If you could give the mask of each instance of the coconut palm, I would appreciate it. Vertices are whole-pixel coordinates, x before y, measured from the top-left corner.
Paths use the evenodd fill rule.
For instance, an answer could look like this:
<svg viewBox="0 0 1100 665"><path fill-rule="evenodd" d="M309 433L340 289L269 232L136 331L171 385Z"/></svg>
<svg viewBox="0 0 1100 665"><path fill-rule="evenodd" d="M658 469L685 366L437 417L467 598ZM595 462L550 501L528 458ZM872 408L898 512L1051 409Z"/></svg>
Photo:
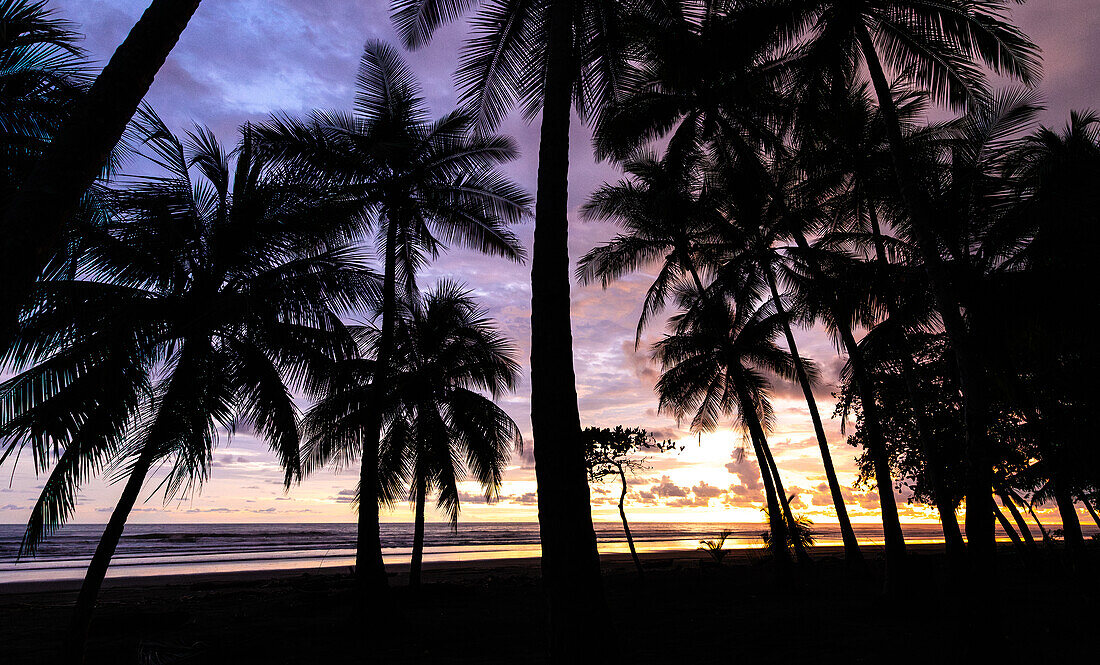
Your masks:
<svg viewBox="0 0 1100 665"><path fill-rule="evenodd" d="M659 410L678 418L690 417L692 431L712 431L718 427L722 418L734 414L740 427L748 432L761 472L774 542L789 542L784 515L790 516L765 435L775 420L768 394L771 388L766 374L773 374L789 380L796 380L794 364L789 353L779 348L773 340L782 332L783 320L768 301L757 306L740 305L735 307L724 300L700 297L694 292L682 292L680 298L686 310L671 319L674 330L654 345L654 357L664 369L656 387L659 397ZM773 548L777 561L783 563L790 559L787 548ZM809 360L803 360L806 367L813 368Z"/></svg>
<svg viewBox="0 0 1100 665"><path fill-rule="evenodd" d="M994 516L986 504L993 477L991 447L985 432L988 402L976 349L960 309L962 302L942 261L941 247L936 235L936 215L907 148L886 68L906 77L916 87L929 93L934 101L965 109L988 97L981 64L998 73L1030 84L1039 77L1038 48L1006 20L1008 0L799 0L791 4L803 13L805 30L812 37L803 51L808 67L842 79L862 66L867 67L883 118L901 196L908 209L915 244L933 290L943 323L955 350L967 416L968 494L976 497L965 513L970 555L980 569L990 570L989 560L993 555Z"/></svg>
<svg viewBox="0 0 1100 665"><path fill-rule="evenodd" d="M899 363L909 392L908 402L917 424L918 436L926 453L949 558L955 564L962 562L965 546L955 513L955 501L941 476L936 443L930 439L931 428L915 378L914 349L907 326L926 324L934 313L927 308L921 310L915 322L900 285L914 285L920 292L926 289L915 250L908 241L909 218L899 197L882 119L867 90L867 84L855 79L842 90L842 95L817 93L819 107L804 101L798 129L797 159L807 178L833 189L823 201L832 220L828 234L832 243L850 247L860 255L872 256L867 285L884 305L887 315L872 334L884 341L877 357ZM898 93L898 112L904 126L909 154L922 156L922 169L931 176L943 169L937 151L942 148L942 131L938 127L920 128L915 124L926 108L923 97L902 89ZM860 346L867 347L870 335ZM844 112L836 112L843 103ZM895 233L889 236L883 227Z"/></svg>
<svg viewBox="0 0 1100 665"><path fill-rule="evenodd" d="M496 168L516 156L515 145L509 138L474 132L474 116L458 110L431 121L420 86L398 52L384 42L370 41L364 49L357 81L354 114L315 111L306 119L274 118L259 129L267 151L301 173L303 179L322 179L361 203L361 230L373 236L385 265L377 364L388 366L393 350L399 280L405 294L416 294L416 273L451 242L520 262L525 254L508 227L525 213L529 198ZM376 502L360 503L355 570L364 586L386 587ZM373 400L368 412L373 420L364 426L360 487L365 497L378 495L378 449L383 423L382 400ZM372 383L387 374L381 370L372 374Z"/></svg>
<svg viewBox="0 0 1100 665"><path fill-rule="evenodd" d="M154 0L85 95L72 106L46 152L22 183L16 196L6 202L0 214L7 237L4 256L5 272L0 289L0 343L4 342L18 312L20 302L55 253L65 236L66 224L79 209L82 198L109 163L113 152L164 62L199 5L200 0ZM3 0L0 11L37 15L38 29L27 32L4 32L0 40L15 43L47 33L53 33L46 41L67 51L70 45L70 26L56 21L44 7L44 2L27 3L16 0Z"/></svg>
<svg viewBox="0 0 1100 665"><path fill-rule="evenodd" d="M792 16L780 3L734 2L727 0L675 0L668 2L638 3L630 14L631 57L620 95L609 104L595 130L596 156L626 160L638 148L655 139L666 140L672 153L706 144L719 144L729 154L753 153L762 146L769 151L780 146L782 128L791 112L791 101L784 93L792 40L777 27Z"/></svg>
<svg viewBox="0 0 1100 665"><path fill-rule="evenodd" d="M88 79L87 67L74 25L60 18L46 3L27 0L0 0L0 141L0 163L4 169L0 176L0 207L5 205L41 155L80 95Z"/></svg>
<svg viewBox="0 0 1100 665"><path fill-rule="evenodd" d="M845 507L813 393L810 377L798 356L790 321L775 285L772 266L783 259L773 247L775 223L767 218L767 193L748 187L724 187L700 152L681 148L668 151L661 160L643 153L624 162L624 169L632 178L597 190L582 210L586 219L616 221L624 231L607 243L590 251L578 264L578 279L585 284L600 279L604 286L643 265L663 259L660 272L648 292L639 323L638 338L651 316L660 310L679 281L686 279L701 293L706 291L699 274L716 273L727 279L732 277L731 262L737 270L753 270L752 280L768 282L778 315L784 319L784 334L811 413L844 540L846 556L852 562L862 559ZM734 279L743 293L743 276ZM723 291L722 284L710 288Z"/></svg>
<svg viewBox="0 0 1100 665"><path fill-rule="evenodd" d="M91 476L103 471L126 483L89 566L77 603L69 642L74 663L81 658L98 592L130 513L154 468L163 467L165 499L198 490L211 472L212 452L223 434L244 426L269 443L285 472L287 487L299 477L298 414L291 391L306 388L314 364L347 356L354 348L338 314L347 308L368 305L377 291L377 279L363 267L355 251L342 243L341 231L357 208L320 188L285 183L256 152L248 129L236 151L227 154L210 132L201 128L181 142L151 116L148 155L165 173L111 193L112 218L104 227L84 229L85 248L77 278L40 281L19 321L16 340L2 355L5 367L20 372L0 386L0 432L7 443L4 458L30 446L39 471L50 471L23 538L21 553L33 554L41 540L71 518L81 486Z"/></svg>
<svg viewBox="0 0 1100 665"><path fill-rule="evenodd" d="M592 521L573 361L569 301L568 216L569 128L574 107L583 121L596 120L621 83L626 45L622 16L627 0L553 1L502 0L483 3L471 20L472 34L464 47L457 76L463 97L485 129L495 127L512 107L519 105L528 120L541 113L540 144L532 267L531 406L544 574L550 602L551 651L587 654L602 602L599 560ZM426 43L440 24L455 19L474 4L474 0L393 0L395 22L408 47Z"/></svg>
<svg viewBox="0 0 1100 665"><path fill-rule="evenodd" d="M510 342L501 336L471 294L455 283L444 281L419 298L401 301L395 326L395 342L388 376L387 421L379 472L388 489L381 496L384 503L392 499L404 480L410 487L409 496L416 506L410 585L419 587L424 543L424 523L427 496L437 494L437 507L456 528L460 509L460 483L468 476L479 482L488 501L496 499L511 452L522 449L522 438L517 424L492 400L513 391L520 371ZM357 386L332 385L332 390L305 418L307 469L317 468L335 459L348 460L348 444L355 448L350 454L358 454L359 425L368 420L361 412L369 402L370 384L362 374ZM345 363L363 368L367 373L377 366L369 361L379 353L380 331L373 329L364 337L366 360L350 360Z"/></svg>
<svg viewBox="0 0 1100 665"><path fill-rule="evenodd" d="M637 326L636 345L651 319L662 311L678 286L691 286L701 293L705 291L704 279L709 278L708 257L702 253L714 240L717 229L723 225L720 190L706 187L707 163L701 151L683 150L660 157L643 151L636 153L621 164L628 177L613 184L605 184L592 194L581 210L582 219L589 221L612 221L620 227L621 232L608 242L589 251L578 263L576 274L578 281L585 285L599 281L605 289L613 282L650 264L660 263L660 271L647 292Z"/></svg>

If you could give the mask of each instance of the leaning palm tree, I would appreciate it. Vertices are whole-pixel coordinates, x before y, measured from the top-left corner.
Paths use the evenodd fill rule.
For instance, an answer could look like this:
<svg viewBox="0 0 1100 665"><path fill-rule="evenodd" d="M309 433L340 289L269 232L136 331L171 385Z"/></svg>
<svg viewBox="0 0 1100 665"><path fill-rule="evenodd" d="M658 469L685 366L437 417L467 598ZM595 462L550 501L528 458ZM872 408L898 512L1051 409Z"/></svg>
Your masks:
<svg viewBox="0 0 1100 665"><path fill-rule="evenodd" d="M962 564L966 549L955 512L955 501L945 481L924 402L916 377L914 347L909 331L915 322L901 285L914 285L918 291L926 290L926 282L917 275L924 272L914 259L915 249L906 241L909 219L900 201L881 115L874 106L865 82L857 79L847 85L843 95L817 94L816 103L822 104L816 113L807 111L799 129L800 136L797 158L808 179L830 183L834 191L824 199L831 218L830 243L853 247L859 254L873 256L868 287L883 302L887 315L872 334L883 339L884 352L879 356L897 359L908 393L910 410L916 422L918 439L925 456L944 535L947 553L953 565ZM901 89L898 94L897 109L903 124L910 154L923 156L922 169L930 178L943 168L938 158L942 140L942 126L918 127L917 122L927 107L923 96ZM926 323L931 313L927 307L915 323ZM843 106L844 113L834 112Z"/></svg>
<svg viewBox="0 0 1100 665"><path fill-rule="evenodd" d="M773 422L774 417L769 397L770 385L766 372L795 381L795 370L790 354L778 347L773 340L781 333L783 319L768 302L755 306L734 306L723 300L700 298L697 294L684 292L680 297L687 310L671 319L675 330L654 345L654 357L664 369L656 387L660 401L659 409L678 418L690 417L692 431L712 431L719 426L722 417L736 413L737 422L748 434L760 468L774 542L789 542L785 514L793 523L765 435ZM772 551L779 563L789 560L787 547ZM803 365L813 368L807 359Z"/></svg>
<svg viewBox="0 0 1100 665"><path fill-rule="evenodd" d="M542 565L550 602L550 651L587 655L602 599L599 559L592 522L573 362L569 301L568 217L569 128L574 107L583 121L597 119L620 85L626 53L622 14L628 0L553 1L502 0L483 3L472 20L473 32L463 51L457 77L467 102L485 129L495 127L511 107L519 105L528 120L542 112L532 265L531 408L543 554ZM408 47L425 44L439 25L458 18L475 0L393 0L394 20Z"/></svg>
<svg viewBox="0 0 1100 665"><path fill-rule="evenodd" d="M994 551L994 517L986 504L993 473L991 444L985 431L989 408L978 352L959 307L966 307L942 259L936 214L908 151L886 68L909 79L914 86L929 93L934 101L965 109L989 96L981 65L1029 84L1039 78L1038 49L1024 34L1006 20L1008 0L796 0L789 4L802 14L806 33L812 36L804 50L806 68L844 79L864 65L869 73L883 118L899 190L911 217L913 240L934 293L944 327L954 348L965 406L968 459L967 495L975 497L966 510L966 531L969 535L969 553L980 569L988 570Z"/></svg>
<svg viewBox="0 0 1100 665"><path fill-rule="evenodd" d="M259 128L265 150L299 173L302 179L327 182L360 204L361 231L372 235L385 262L379 345L375 360L383 369L372 374L373 389L378 391L393 353L399 282L406 295L416 294L416 273L451 242L520 262L525 254L507 225L519 220L526 210L529 198L497 169L499 165L516 157L515 144L508 138L475 132L474 116L458 110L431 121L419 83L395 49L380 41L370 41L363 51L357 83L354 114L315 111L307 119L275 118ZM356 572L362 584L378 588L387 586L379 534L377 503L360 502L356 558ZM367 497L378 495L378 449L383 427L382 399L372 400L363 434L360 492Z"/></svg>
<svg viewBox="0 0 1100 665"><path fill-rule="evenodd" d="M386 384L388 388L386 430L383 440L379 474L389 489L381 495L383 502L391 500L405 481L415 508L415 517L410 586L419 586L423 553L426 499L436 493L438 508L456 528L460 509L459 483L469 476L480 484L488 501L496 499L511 452L522 448L522 438L517 424L492 400L514 390L519 373L511 343L499 333L469 292L445 280L421 297L400 302L392 360ZM305 417L306 467L312 470L335 459L348 460L346 446L360 439L351 435L364 420L362 411L369 389L368 373L378 366L370 361L379 354L380 331L367 328L363 360L344 361L366 370L356 385L332 384L332 391Z"/></svg>
<svg viewBox="0 0 1100 665"><path fill-rule="evenodd" d="M586 219L614 220L623 231L609 242L590 251L579 263L577 274L583 284L599 279L605 285L646 264L664 259L659 272L646 297L638 327L638 340L648 319L665 305L670 293L686 276L699 293L707 291L699 274L718 273L728 280L734 272L753 271L752 281L768 283L777 313L784 320L783 331L809 408L844 541L846 557L853 563L862 559L841 492L813 392L811 374L802 366L788 316L776 287L773 265L782 260L775 247L775 222L769 219L768 192L749 187L724 187L701 152L682 145L659 160L642 152L627 160L622 167L632 178L599 188L582 210ZM711 290L721 291L723 285L717 284ZM733 280L744 284L743 275Z"/></svg>
<svg viewBox="0 0 1100 665"><path fill-rule="evenodd" d="M66 225L79 208L82 197L109 163L112 153L138 109L156 75L200 4L200 0L154 0L87 92L73 105L50 145L20 186L18 193L0 211L0 219L7 235L4 256L5 272L0 287L0 343L4 343L18 313L21 301L54 254L65 235ZM4 0L0 10L15 8L27 13L42 12L45 3ZM17 43L29 33L3 32L0 43L10 39ZM69 27L55 23L52 29L68 31Z"/></svg>
<svg viewBox="0 0 1100 665"><path fill-rule="evenodd" d="M129 515L151 473L163 467L165 499L198 490L211 471L212 452L223 433L245 426L269 443L284 469L287 487L299 476L298 412L290 391L308 388L313 366L349 355L353 341L338 317L345 308L370 304L377 294L377 278L362 266L354 249L343 244L341 231L357 209L321 188L286 183L256 153L248 129L234 154L225 152L212 134L202 128L181 142L155 118L150 118L149 157L165 171L112 194L110 223L86 230L80 273L74 278L40 281L20 319L16 339L2 357L5 367L20 372L0 386L0 432L7 443L4 458L30 446L40 472L50 471L23 538L21 553L33 554L42 540L72 517L80 487L89 477L104 470L126 483L91 561L76 606L69 644L74 663L82 656L97 595Z"/></svg>

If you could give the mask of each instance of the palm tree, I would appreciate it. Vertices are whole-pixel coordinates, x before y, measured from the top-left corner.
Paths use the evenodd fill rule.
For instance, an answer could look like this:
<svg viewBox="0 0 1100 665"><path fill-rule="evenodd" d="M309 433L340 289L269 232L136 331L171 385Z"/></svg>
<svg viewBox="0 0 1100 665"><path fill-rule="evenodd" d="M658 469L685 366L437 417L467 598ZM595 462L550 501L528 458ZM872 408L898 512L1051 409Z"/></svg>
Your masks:
<svg viewBox="0 0 1100 665"><path fill-rule="evenodd" d="M29 0L0 0L0 62L4 63L0 76L0 152L3 171L0 175L0 207L5 206L43 152L80 95L87 80L87 67L74 25L62 19L43 2L33 2Z"/></svg>
<svg viewBox="0 0 1100 665"><path fill-rule="evenodd" d="M529 2L525 0L486 2L472 19L473 34L464 48L457 76L465 100L475 112L482 128L493 128L510 108L519 104L528 120L542 112L532 265L531 405L542 549L542 567L550 603L550 644L552 652L586 654L603 601L598 552L592 521L573 363L569 292L568 223L568 158L571 112L575 107L582 120L597 119L620 85L625 59L625 35L622 25L623 0ZM393 0L395 22L409 47L425 44L439 24L455 19L473 4L473 0Z"/></svg>
<svg viewBox="0 0 1100 665"><path fill-rule="evenodd" d="M765 228L776 225L767 218L766 194L748 187L723 186L699 151L682 146L659 160L642 152L627 160L622 167L632 178L600 188L583 208L585 219L616 221L624 231L607 243L590 251L579 263L577 274L582 284L600 279L605 288L610 282L648 263L664 259L659 273L647 295L638 327L638 340L647 321L662 308L677 282L690 276L692 285L701 293L706 291L700 276L702 269L728 276L731 262L752 270L769 285L777 312L784 321L783 329L799 381L807 401L844 540L846 556L852 563L862 559L841 493L815 399L809 374L798 355L790 323L775 285L772 264L781 260L772 246L775 236Z"/></svg>
<svg viewBox="0 0 1100 665"><path fill-rule="evenodd" d="M111 155L164 62L199 5L200 0L154 0L86 94L72 106L46 152L23 182L16 195L0 210L6 235L5 273L0 290L0 345L5 342L18 314L20 303L57 249L65 235L66 225L79 208L81 198L110 162ZM40 27L53 34L57 46L68 47L68 25L57 23L44 9L44 2L27 3L16 0L3 0L2 11L17 11L36 16ZM16 43L37 32L5 33L1 40L11 39Z"/></svg>
<svg viewBox="0 0 1100 665"><path fill-rule="evenodd" d="M629 18L632 53L628 75L623 76L622 91L601 117L594 136L597 157L624 160L643 145L655 139L666 139L671 154L709 144L735 155L780 147L782 126L790 114L790 101L784 93L790 41L776 26L783 22L785 9L772 3L719 0L675 0L636 5Z"/></svg>
<svg viewBox="0 0 1100 665"><path fill-rule="evenodd" d="M386 440L382 476L397 477L403 468L411 470L411 498L415 504L415 527L409 585L419 587L424 543L425 499L434 492L437 496L437 508L447 517L453 528L457 528L460 506L459 484L468 474L481 485L487 501L496 500L511 452L522 450L522 436L516 423L488 397L497 398L514 390L520 372L511 343L500 335L470 293L452 282L443 281L421 298L403 302L396 327L393 371L390 376L394 404L402 414L396 436L392 425ZM323 431L326 423L318 423L317 430Z"/></svg>
<svg viewBox="0 0 1100 665"><path fill-rule="evenodd" d="M1005 19L1007 0L798 0L791 5L803 13L806 33L812 35L804 54L809 68L823 70L841 80L865 64L870 76L884 122L900 193L910 215L915 245L929 279L943 323L955 351L965 404L968 459L967 495L976 498L965 512L970 555L979 570L989 570L993 552L994 517L987 504L993 474L991 447L985 432L988 411L981 366L960 307L966 306L943 263L936 233L936 215L906 147L902 125L884 66L906 76L917 87L928 92L934 100L964 109L986 98L985 78L976 63L981 63L999 73L1029 83L1039 78L1038 48Z"/></svg>
<svg viewBox="0 0 1100 665"><path fill-rule="evenodd" d="M321 188L285 183L256 152L248 129L234 154L225 152L212 134L202 128L182 142L150 116L149 155L165 175L136 181L130 189L112 192L113 219L105 227L84 229L85 249L77 278L40 281L20 319L15 343L5 350L3 364L21 372L0 386L0 431L7 443L4 458L30 445L40 472L52 468L26 530L20 553L33 554L42 539L70 519L81 484L106 468L126 483L93 557L78 597L68 646L74 663L81 660L97 595L129 515L151 471L165 465L165 498L198 490L211 471L212 452L223 432L246 426L270 444L285 471L286 486L299 477L298 412L290 391L307 388L314 365L351 354L353 342L338 317L342 309L369 304L377 290L377 279L362 267L354 250L342 243L340 231L357 209Z"/></svg>
<svg viewBox="0 0 1100 665"><path fill-rule="evenodd" d="M451 242L520 262L525 254L506 225L518 221L527 209L528 197L497 170L498 165L516 157L514 142L504 137L474 133L474 116L458 110L431 121L417 80L397 52L384 42L370 41L363 51L357 83L354 114L315 111L307 119L275 118L258 129L266 151L300 173L303 180L321 179L360 203L360 226L349 225L349 232L373 233L379 253L385 257L380 332L376 361L382 368L388 367L393 353L399 279L406 294L416 294L416 272ZM362 585L381 589L387 585L382 556L376 501L360 503L356 556L356 572ZM369 401L367 412L371 419L363 427L360 493L367 497L379 495L378 450L384 417L381 399ZM372 389L381 392L379 381L388 373L382 369L371 374Z"/></svg>
<svg viewBox="0 0 1100 665"><path fill-rule="evenodd" d="M909 338L908 328L925 326L934 313L926 307L915 313L908 306L900 285L912 285L922 292L927 286L914 273L921 271L919 263L911 260L916 250L903 239L910 223L898 199L897 186L882 119L867 90L867 84L856 78L838 92L811 90L802 104L797 159L807 178L834 188L825 200L834 228L827 232L831 243L853 246L856 252L873 256L866 285L884 305L887 315L860 345L867 348L872 335L883 338L885 348L879 357L897 360L907 387L909 407L917 424L918 437L925 452L945 539L947 553L954 565L964 560L965 546L955 513L955 502L944 481L924 405L913 361L915 346ZM918 128L916 123L926 108L923 96L901 90L896 107L904 126L909 154L922 156L922 170L931 175L941 170L937 150L942 148L942 127ZM887 235L883 228L886 221L902 238ZM905 265L893 261L891 257L905 261Z"/></svg>
<svg viewBox="0 0 1100 665"><path fill-rule="evenodd" d="M755 307L743 305L734 307L724 300L702 299L694 292L683 292L680 297L687 310L671 319L675 330L654 345L654 357L664 369L656 387L659 397L659 409L679 419L690 415L692 431L712 431L718 427L721 417L736 412L739 425L748 432L761 472L774 542L789 542L784 514L793 522L785 495L780 495L779 478L765 436L774 419L768 394L770 387L765 371L795 381L794 364L789 354L773 342L782 329L782 319L768 302ZM780 565L789 561L788 548L774 548L773 552ZM804 365L813 368L807 359Z"/></svg>

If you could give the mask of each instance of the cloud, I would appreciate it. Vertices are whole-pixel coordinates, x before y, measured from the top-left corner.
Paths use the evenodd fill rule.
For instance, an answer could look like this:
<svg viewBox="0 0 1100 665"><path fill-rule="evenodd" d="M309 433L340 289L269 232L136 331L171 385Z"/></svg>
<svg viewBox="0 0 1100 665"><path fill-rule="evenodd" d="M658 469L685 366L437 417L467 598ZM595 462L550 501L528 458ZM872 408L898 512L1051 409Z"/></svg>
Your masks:
<svg viewBox="0 0 1100 665"><path fill-rule="evenodd" d="M687 497L691 489L678 486L671 482L670 476L662 476L660 483L654 485L648 490L658 497L665 498Z"/></svg>

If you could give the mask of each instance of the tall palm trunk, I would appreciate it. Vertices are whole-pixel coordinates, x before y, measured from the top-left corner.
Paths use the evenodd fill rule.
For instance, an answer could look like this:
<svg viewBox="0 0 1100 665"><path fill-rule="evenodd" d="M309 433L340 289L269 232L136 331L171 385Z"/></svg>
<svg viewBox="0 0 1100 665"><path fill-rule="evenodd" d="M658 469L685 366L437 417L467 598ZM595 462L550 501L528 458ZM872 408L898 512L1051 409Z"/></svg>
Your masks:
<svg viewBox="0 0 1100 665"><path fill-rule="evenodd" d="M378 498L379 482L378 464L383 412L382 400L373 398L380 393L387 374L392 352L396 305L396 259L397 219L387 219L381 331L374 372L371 377L370 392L373 402L367 405L368 411L362 450L356 549L356 577L365 594L389 587L383 560L380 531Z"/></svg>
<svg viewBox="0 0 1100 665"><path fill-rule="evenodd" d="M604 605L599 557L593 528L573 364L569 290L568 222L567 217L569 128L575 70L573 65L572 2L554 0L549 10L548 51L540 141L532 264L531 412L541 540L543 581L549 599L550 649L554 658L587 657L597 624L596 617Z"/></svg>
<svg viewBox="0 0 1100 665"><path fill-rule="evenodd" d="M776 304L776 310L784 322L784 331L789 351L792 355L798 380L803 392L817 439L829 488L842 535L846 560L851 564L859 564L863 562L863 557L850 520L833 463L827 439L810 382L796 344L792 329L784 311L773 272L769 266L765 272L773 298Z"/></svg>
<svg viewBox="0 0 1100 665"><path fill-rule="evenodd" d="M420 587L424 545L426 491L426 473L418 472L416 477L414 531L413 543L409 579L409 586L415 589Z"/></svg>
<svg viewBox="0 0 1100 665"><path fill-rule="evenodd" d="M788 543L789 539L785 521L782 517L777 491L769 464L766 449L766 440L752 400L747 389L738 382L735 382L735 389L738 397L739 407L748 426L751 440L760 470L768 508L769 526L774 543ZM790 556L786 547L773 547L773 557L782 568L790 564Z"/></svg>
<svg viewBox="0 0 1100 665"><path fill-rule="evenodd" d="M911 408L917 425L917 441L927 462L926 471L930 478L937 510L939 514L945 541L945 551L951 564L957 567L964 559L966 548L955 511L956 504L943 478L941 459L930 435L931 430L917 380L912 345L904 329L899 326L893 341L897 348L903 378L910 401ZM877 212L873 204L867 204L877 261L885 271L890 265L886 252ZM890 288L886 298L888 316L892 319L899 320L897 309L896 294Z"/></svg>
<svg viewBox="0 0 1100 665"><path fill-rule="evenodd" d="M883 525L886 560L886 587L891 591L904 573L906 553L905 543L897 510L885 441L881 428L881 417L868 367L862 352L856 342L844 311L835 300L830 300L828 304L844 347L849 357L860 398L869 451L871 455L880 502L880 509ZM801 229L793 228L792 233L797 245L806 254L806 260L814 279L827 283L824 272L813 257L812 249Z"/></svg>
<svg viewBox="0 0 1100 665"><path fill-rule="evenodd" d="M2 215L5 240L3 259L6 265L0 284L0 345L6 340L20 303L60 243L65 226L77 209L80 199L100 174L156 75L199 5L201 0L154 0L118 48L85 97L79 101L53 141L48 152L37 165Z"/></svg>
<svg viewBox="0 0 1100 665"><path fill-rule="evenodd" d="M83 662L92 617L101 587L129 516L135 504L155 457L155 446L146 444L131 471L124 489L97 546L88 568L75 605L72 625L67 636L66 661L75 665Z"/></svg>
<svg viewBox="0 0 1100 665"><path fill-rule="evenodd" d="M624 470L620 465L619 473L621 484L621 491L618 503L618 508L620 515L629 549L631 555L640 579L644 579L644 570L640 561L628 523L624 506L628 490L628 486Z"/></svg>
<svg viewBox="0 0 1100 665"><path fill-rule="evenodd" d="M1084 541L1079 519L1076 510L1071 493L1061 487L1059 482L1054 481L1054 494L1062 522L1063 537L1067 552L1075 562L1084 553Z"/></svg>
<svg viewBox="0 0 1100 665"><path fill-rule="evenodd" d="M778 496L785 520L786 530L789 542L795 551L799 563L806 564L812 562L801 540L795 532L796 524L794 516L790 506L790 502L783 485L780 474L769 446L765 441L762 448L767 460L768 468L773 476Z"/></svg>
<svg viewBox="0 0 1100 665"><path fill-rule="evenodd" d="M994 558L994 515L987 509L985 499L993 483L992 450L985 428L988 420L988 407L980 364L960 310L960 302L939 254L939 248L933 230L931 207L920 186L905 147L896 106L872 39L865 24L857 27L859 43L869 70L886 127L891 152L900 189L913 221L912 227L926 272L933 289L938 308L957 361L960 386L964 402L965 431L968 461L966 495L976 500L968 502L965 516L968 550L976 574L974 580L988 584L992 581Z"/></svg>

